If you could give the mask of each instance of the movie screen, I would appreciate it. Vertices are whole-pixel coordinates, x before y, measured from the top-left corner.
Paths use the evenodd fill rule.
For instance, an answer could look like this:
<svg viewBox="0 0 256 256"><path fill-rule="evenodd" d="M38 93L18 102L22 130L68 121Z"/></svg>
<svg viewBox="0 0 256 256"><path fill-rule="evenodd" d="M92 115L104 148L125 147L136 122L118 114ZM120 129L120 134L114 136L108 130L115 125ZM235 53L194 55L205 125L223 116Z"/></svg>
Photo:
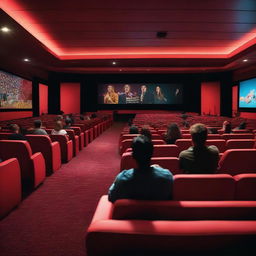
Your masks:
<svg viewBox="0 0 256 256"><path fill-rule="evenodd" d="M252 78L254 79L251 79L240 82L239 91L239 108L256 108L256 78Z"/></svg>

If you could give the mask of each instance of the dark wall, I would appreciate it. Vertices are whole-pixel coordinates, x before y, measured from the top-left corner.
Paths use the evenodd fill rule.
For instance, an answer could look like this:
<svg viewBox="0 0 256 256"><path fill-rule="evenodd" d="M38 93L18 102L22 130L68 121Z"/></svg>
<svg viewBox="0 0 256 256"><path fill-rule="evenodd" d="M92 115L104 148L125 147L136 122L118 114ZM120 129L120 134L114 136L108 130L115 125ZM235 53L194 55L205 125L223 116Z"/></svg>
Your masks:
<svg viewBox="0 0 256 256"><path fill-rule="evenodd" d="M231 116L232 112L232 77L230 72L222 72L224 73L194 74L77 74L51 73L49 76L49 113L58 113L60 109L60 82L79 82L81 85L81 112L87 112L96 111L100 109L156 109L181 110L200 113L201 109L201 81L220 81L221 87L221 115ZM98 96L97 85L103 83L181 83L184 87L184 105L143 105L98 105L97 100Z"/></svg>

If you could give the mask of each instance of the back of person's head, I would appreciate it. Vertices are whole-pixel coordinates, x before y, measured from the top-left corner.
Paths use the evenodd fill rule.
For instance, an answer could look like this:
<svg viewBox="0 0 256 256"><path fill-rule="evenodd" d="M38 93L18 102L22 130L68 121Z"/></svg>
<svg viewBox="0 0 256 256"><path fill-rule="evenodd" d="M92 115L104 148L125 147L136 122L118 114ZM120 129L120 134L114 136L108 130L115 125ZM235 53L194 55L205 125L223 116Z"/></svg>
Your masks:
<svg viewBox="0 0 256 256"><path fill-rule="evenodd" d="M145 136L143 135L141 135L133 139L132 146L133 157L136 161L138 165L139 169L141 169L148 168L150 164L150 160L152 156L153 152L153 145L151 141Z"/></svg>
<svg viewBox="0 0 256 256"><path fill-rule="evenodd" d="M245 123L244 121L239 124L239 129L246 129L246 121Z"/></svg>
<svg viewBox="0 0 256 256"><path fill-rule="evenodd" d="M228 120L224 125L224 133L231 133L232 129L231 124Z"/></svg>
<svg viewBox="0 0 256 256"><path fill-rule="evenodd" d="M20 128L19 127L17 124L11 124L10 127L10 131L14 133L19 133Z"/></svg>
<svg viewBox="0 0 256 256"><path fill-rule="evenodd" d="M177 123L172 123L168 126L167 131L167 138L172 139L179 139L183 136L181 136L181 132L179 126L178 127Z"/></svg>
<svg viewBox="0 0 256 256"><path fill-rule="evenodd" d="M129 134L138 134L139 132L139 130L137 126L132 125L129 129Z"/></svg>
<svg viewBox="0 0 256 256"><path fill-rule="evenodd" d="M84 116L82 115L78 116L80 117L80 120L85 120Z"/></svg>
<svg viewBox="0 0 256 256"><path fill-rule="evenodd" d="M66 118L65 121L66 125L71 125L72 121L70 118Z"/></svg>
<svg viewBox="0 0 256 256"><path fill-rule="evenodd" d="M150 130L146 127L142 127L140 134L146 136L151 142L152 138L152 135Z"/></svg>
<svg viewBox="0 0 256 256"><path fill-rule="evenodd" d="M200 123L198 123L193 125L192 125L190 129L190 133L192 137L192 140L195 146L204 146L207 138L208 133L207 129L205 125Z"/></svg>
<svg viewBox="0 0 256 256"><path fill-rule="evenodd" d="M57 121L55 124L54 130L57 131L59 131L64 128L63 127L62 121Z"/></svg>
<svg viewBox="0 0 256 256"><path fill-rule="evenodd" d="M62 121L63 120L63 116L61 115L56 115L58 116L54 119L57 121Z"/></svg>
<svg viewBox="0 0 256 256"><path fill-rule="evenodd" d="M64 111L60 110L59 114L60 112L60 115L64 115Z"/></svg>
<svg viewBox="0 0 256 256"><path fill-rule="evenodd" d="M35 120L34 123L34 127L37 128L41 128L42 122L41 120Z"/></svg>
<svg viewBox="0 0 256 256"><path fill-rule="evenodd" d="M97 117L97 116L94 112L92 115L91 113L91 117L92 119Z"/></svg>

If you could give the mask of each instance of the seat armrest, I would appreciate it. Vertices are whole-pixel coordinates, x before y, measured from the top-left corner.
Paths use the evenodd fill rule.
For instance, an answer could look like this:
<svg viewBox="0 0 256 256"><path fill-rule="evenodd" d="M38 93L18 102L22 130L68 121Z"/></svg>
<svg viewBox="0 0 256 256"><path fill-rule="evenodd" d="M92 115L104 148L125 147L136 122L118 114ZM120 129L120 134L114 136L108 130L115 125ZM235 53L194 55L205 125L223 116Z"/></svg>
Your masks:
<svg viewBox="0 0 256 256"><path fill-rule="evenodd" d="M46 176L46 169L45 160L42 154L43 153L37 152L31 156L32 166L33 164L34 176L34 187L36 187L43 182Z"/></svg>

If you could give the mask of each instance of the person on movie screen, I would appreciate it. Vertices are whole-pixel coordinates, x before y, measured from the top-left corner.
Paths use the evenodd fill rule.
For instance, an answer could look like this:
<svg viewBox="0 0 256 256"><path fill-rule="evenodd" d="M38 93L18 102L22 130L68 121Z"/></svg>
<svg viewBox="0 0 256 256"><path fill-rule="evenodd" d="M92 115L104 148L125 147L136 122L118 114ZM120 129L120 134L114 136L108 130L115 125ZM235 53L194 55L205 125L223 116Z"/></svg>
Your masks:
<svg viewBox="0 0 256 256"><path fill-rule="evenodd" d="M140 99L140 103L143 104L153 104L154 102L154 96L148 89L146 85L142 85L141 88L141 92L139 97Z"/></svg>
<svg viewBox="0 0 256 256"><path fill-rule="evenodd" d="M123 88L124 91L123 92L119 94L119 98L118 100L119 104L125 104L130 103L130 99L134 98L134 96L137 96L135 94L131 92L131 86L129 84L125 84ZM136 103L135 101L134 103Z"/></svg>
<svg viewBox="0 0 256 256"><path fill-rule="evenodd" d="M107 92L104 96L104 104L118 104L118 95L115 91L114 87L112 85L108 85L107 88Z"/></svg>
<svg viewBox="0 0 256 256"><path fill-rule="evenodd" d="M156 86L154 94L154 104L166 104L167 102L167 100L162 92L161 88L160 86Z"/></svg>

